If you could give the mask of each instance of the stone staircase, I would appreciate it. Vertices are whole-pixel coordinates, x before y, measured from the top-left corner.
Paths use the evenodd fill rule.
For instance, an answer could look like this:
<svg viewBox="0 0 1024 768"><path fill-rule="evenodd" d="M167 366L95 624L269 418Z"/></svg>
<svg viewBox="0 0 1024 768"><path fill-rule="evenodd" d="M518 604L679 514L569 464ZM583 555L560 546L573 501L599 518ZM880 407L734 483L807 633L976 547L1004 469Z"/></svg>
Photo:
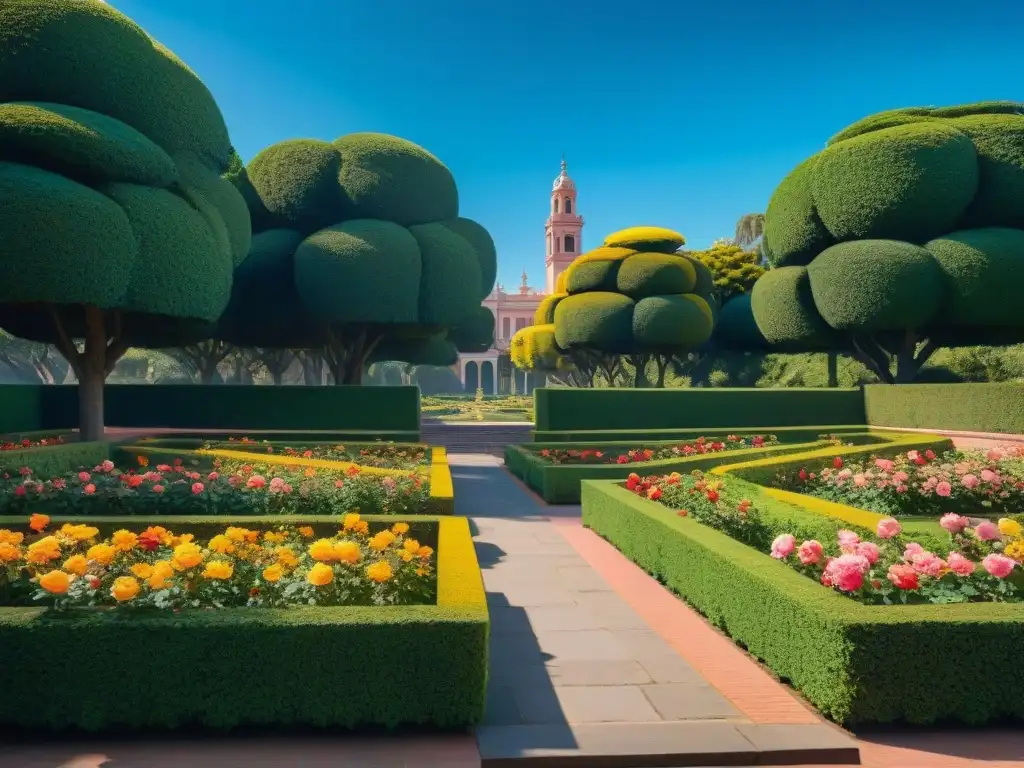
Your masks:
<svg viewBox="0 0 1024 768"><path fill-rule="evenodd" d="M435 419L423 419L421 427L421 440L426 443L445 447L449 453L469 453L502 456L506 445L529 442L532 438L533 425L528 423L476 422L446 422Z"/></svg>

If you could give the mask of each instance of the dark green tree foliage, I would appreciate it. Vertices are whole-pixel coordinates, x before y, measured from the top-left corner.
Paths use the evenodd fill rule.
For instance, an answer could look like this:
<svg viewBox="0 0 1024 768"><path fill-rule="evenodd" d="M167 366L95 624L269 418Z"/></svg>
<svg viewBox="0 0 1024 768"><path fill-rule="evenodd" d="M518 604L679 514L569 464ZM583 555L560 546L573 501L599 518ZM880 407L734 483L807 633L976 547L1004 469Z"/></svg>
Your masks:
<svg viewBox="0 0 1024 768"><path fill-rule="evenodd" d="M1024 339L1024 315L1018 305L1024 290L1024 104L990 102L953 107L895 110L868 117L840 132L823 150L797 167L777 188L767 209L763 249L773 269L755 284L751 307L759 329L771 345L805 350L822 347L849 350L884 382L910 381L937 347L1013 343Z"/></svg>
<svg viewBox="0 0 1024 768"><path fill-rule="evenodd" d="M250 222L244 200L221 174L228 170L231 149L221 112L203 83L180 61L126 17L103 3L60 0L0 0L0 243L0 325L18 337L55 344L71 365L80 383L82 436L92 440L103 436L103 382L128 347L185 344L202 339L229 302L233 270L249 252Z"/></svg>
<svg viewBox="0 0 1024 768"><path fill-rule="evenodd" d="M602 246L581 256L572 263L566 273L566 295L544 309L553 316L555 339L558 351L590 354L602 359L626 356L636 372L635 385L644 386L644 372L649 361L658 365L658 386L663 386L668 362L675 356L701 347L711 337L717 309L712 274L698 261L676 251L686 242L680 234L658 227L637 227L616 233L608 237ZM611 371L606 371L610 381L614 378Z"/></svg>
<svg viewBox="0 0 1024 768"><path fill-rule="evenodd" d="M384 134L358 133L329 142L314 140L288 140L264 149L245 168L233 167L230 176L250 208L254 233L252 253L237 274L231 304L222 321L219 334L233 343L321 350L337 384L359 383L368 362L387 360L419 363L422 356L440 360L452 348L488 347L493 337L493 317L479 306L494 285L497 266L494 244L484 227L458 216L458 196L453 175L437 158L413 143Z"/></svg>

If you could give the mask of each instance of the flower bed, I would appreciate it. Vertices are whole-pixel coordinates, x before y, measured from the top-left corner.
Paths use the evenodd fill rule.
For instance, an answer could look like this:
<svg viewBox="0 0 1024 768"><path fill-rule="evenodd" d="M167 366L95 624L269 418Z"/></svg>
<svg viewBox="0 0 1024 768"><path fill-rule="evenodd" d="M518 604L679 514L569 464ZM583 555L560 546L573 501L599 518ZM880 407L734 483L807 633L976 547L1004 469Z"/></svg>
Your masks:
<svg viewBox="0 0 1024 768"><path fill-rule="evenodd" d="M0 478L0 514L27 514L37 510L53 514L260 514L340 514L353 511L384 514L450 513L453 505L450 475L443 449L435 449L431 465L418 471L364 467L345 462L229 451L170 451L150 447L120 448L119 459L135 458L134 466L118 466L108 459L95 466L53 476L40 476L29 465Z"/></svg>
<svg viewBox="0 0 1024 768"><path fill-rule="evenodd" d="M0 690L32 691L30 707L22 697L0 696L0 725L48 729L175 728L190 724L218 728L251 725L343 727L416 724L466 728L483 716L487 669L488 618L484 591L467 520L461 518L407 517L397 527L394 518L366 517L345 522L335 518L232 518L216 522L177 517L147 520L136 518L56 518L39 532L32 532L23 518L0 518L0 527L25 537L16 547L39 553L33 592L63 607L0 607L0 656L6 659L46 658L46 676L61 685L39 686L37 664L0 664ZM168 561L172 572L167 578L191 597L176 599L172 588L152 587L162 561ZM176 672L174 685L154 689L153 667ZM293 548L297 565L282 564L276 550L285 546ZM52 544L38 545L50 536L58 540L60 558L49 560ZM68 576L69 589L57 598L64 580L54 570ZM286 537L283 542L267 541L267 533ZM97 591L88 583L93 575L102 581ZM414 534L419 543L415 553L407 543ZM80 571L77 553L86 560L84 575ZM281 565L282 577L266 569ZM111 669L132 671L111 677ZM76 588L96 597L78 597ZM324 567L334 575L326 583Z"/></svg>
<svg viewBox="0 0 1024 768"><path fill-rule="evenodd" d="M620 443L597 443L580 445L570 449L580 455L569 455L561 446L554 444L529 444L506 447L505 466L549 503L562 504L580 503L580 482L585 479L623 479L631 471L650 473L686 472L695 469L710 469L721 462L723 452L739 461L759 456L779 456L842 442L876 442L886 440L883 436L866 433L860 434L826 435L816 432L809 436L800 431L799 439L808 438L808 442L779 443L777 438L766 437L756 445L752 445L756 433L747 433L748 437L732 440L728 436L704 438L701 444L699 435L686 442L673 441L650 443L640 449ZM639 451L621 464L616 456L629 455L629 451ZM572 461L550 461L552 457L560 459L564 456ZM788 439L795 439L791 433L782 432ZM585 452L586 460L580 459Z"/></svg>
<svg viewBox="0 0 1024 768"><path fill-rule="evenodd" d="M551 464L564 465L595 464L600 465L641 463L696 456L726 451L774 446L779 444L778 438L773 435L758 435L748 436L729 435L721 439L699 437L693 440L674 444L644 447L568 448L539 448L533 450L534 455Z"/></svg>
<svg viewBox="0 0 1024 768"><path fill-rule="evenodd" d="M397 443L363 444L325 444L297 443L293 444L243 437L230 438L226 441L208 441L203 446L203 451L234 450L250 451L256 455L267 454L292 458L323 460L356 464L362 467L369 467L412 471L429 466L431 456L428 446L421 444Z"/></svg>
<svg viewBox="0 0 1024 768"><path fill-rule="evenodd" d="M583 521L646 570L655 575L799 691L824 714L843 724L909 722L928 723L951 718L974 723L1005 718L1024 718L1024 689L1006 684L1005 677L991 671L1017 668L1024 636L1024 603L974 602L959 604L865 605L811 579L769 554L773 537L785 531L796 532L795 538L833 542L840 526L838 520L772 497L757 485L730 475L724 478L721 495L732 505L727 517L739 520L742 500L750 501L747 513L756 508L762 526L735 525L749 530L751 544L701 521L700 509L692 502L685 516L677 509L641 496L618 481L584 481L582 496ZM856 529L858 536L870 535L870 530Z"/></svg>
<svg viewBox="0 0 1024 768"><path fill-rule="evenodd" d="M948 512L978 517L1005 514L1024 513L1024 451L1017 447L1005 450L936 452L932 450L910 450L892 457L861 457L851 460L836 456L826 463L817 462L779 472L772 486L888 515L920 515L937 517Z"/></svg>
<svg viewBox="0 0 1024 768"><path fill-rule="evenodd" d="M65 443L63 436L59 435L50 435L45 437L33 438L23 438L17 441L6 439L0 441L0 451L4 451L21 450L29 448L34 448L61 445Z"/></svg>
<svg viewBox="0 0 1024 768"><path fill-rule="evenodd" d="M57 609L80 607L162 608L293 607L300 605L425 605L434 602L433 548L413 537L408 523L399 522L371 534L369 524L357 514L345 515L340 528L319 536L311 525L279 525L263 530L229 525L208 538L194 532L176 533L163 526L151 526L139 532L123 528L103 538L98 527L87 523L51 526L49 516L34 513L28 521L29 532L0 528L0 605L26 605L39 600Z"/></svg>

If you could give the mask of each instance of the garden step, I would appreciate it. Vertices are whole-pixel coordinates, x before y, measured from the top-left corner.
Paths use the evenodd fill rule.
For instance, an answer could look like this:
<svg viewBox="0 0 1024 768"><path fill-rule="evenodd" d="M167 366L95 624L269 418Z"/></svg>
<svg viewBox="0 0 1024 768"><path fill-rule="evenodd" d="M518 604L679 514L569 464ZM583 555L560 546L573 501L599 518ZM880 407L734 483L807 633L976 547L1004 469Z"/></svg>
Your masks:
<svg viewBox="0 0 1024 768"><path fill-rule="evenodd" d="M546 768L668 768L758 765L860 765L859 749L853 737L830 725L763 725L701 722L658 722L652 723L552 724L480 727L476 733L483 768L529 767Z"/></svg>

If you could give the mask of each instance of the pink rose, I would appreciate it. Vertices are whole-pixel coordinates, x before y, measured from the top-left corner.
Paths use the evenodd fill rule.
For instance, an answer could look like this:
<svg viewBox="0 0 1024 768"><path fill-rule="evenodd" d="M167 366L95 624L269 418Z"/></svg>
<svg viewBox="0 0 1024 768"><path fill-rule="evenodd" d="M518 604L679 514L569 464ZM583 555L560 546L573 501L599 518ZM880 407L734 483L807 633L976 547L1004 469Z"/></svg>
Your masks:
<svg viewBox="0 0 1024 768"><path fill-rule="evenodd" d="M858 487L863 487L868 484L868 479L864 474L860 473L853 476L854 485Z"/></svg>
<svg viewBox="0 0 1024 768"><path fill-rule="evenodd" d="M888 473L892 472L894 467L894 463L892 460L879 458L881 459L876 459L875 465L884 472Z"/></svg>
<svg viewBox="0 0 1024 768"><path fill-rule="evenodd" d="M947 559L947 565L952 571L960 576L968 576L972 574L976 567L975 563L958 552L950 552Z"/></svg>
<svg viewBox="0 0 1024 768"><path fill-rule="evenodd" d="M934 578L938 578L941 574L946 565L943 560L933 553L925 551L914 555L910 558L910 565L919 573Z"/></svg>
<svg viewBox="0 0 1024 768"><path fill-rule="evenodd" d="M967 489L973 489L977 487L980 482L977 476L973 474L966 474L961 478L961 482Z"/></svg>
<svg viewBox="0 0 1024 768"><path fill-rule="evenodd" d="M87 495L91 495L95 493L96 489L95 485L90 483L83 487L83 493Z"/></svg>
<svg viewBox="0 0 1024 768"><path fill-rule="evenodd" d="M952 488L949 482L943 481L939 481L935 487L936 494L942 497L946 497L950 496Z"/></svg>
<svg viewBox="0 0 1024 768"><path fill-rule="evenodd" d="M236 488L240 485L243 484L244 480L241 476L237 475L232 475L228 481L232 488Z"/></svg>
<svg viewBox="0 0 1024 768"><path fill-rule="evenodd" d="M266 485L266 481L263 476L254 474L255 475L250 476L246 484L247 488L258 489L262 489Z"/></svg>
<svg viewBox="0 0 1024 768"><path fill-rule="evenodd" d="M205 487L203 483L199 482L195 482L191 487L192 493L197 495L202 493Z"/></svg>
<svg viewBox="0 0 1024 768"><path fill-rule="evenodd" d="M285 481L279 477L275 477L270 481L269 488L270 493L281 493L283 490L285 485Z"/></svg>
<svg viewBox="0 0 1024 768"><path fill-rule="evenodd" d="M82 471L78 473L78 479L83 483L88 482L91 478L90 472Z"/></svg>
<svg viewBox="0 0 1024 768"><path fill-rule="evenodd" d="M869 564L874 565L878 560L880 556L880 551L877 545L872 542L860 542L856 547L855 554L863 556L868 560Z"/></svg>
<svg viewBox="0 0 1024 768"><path fill-rule="evenodd" d="M991 575L999 579L1004 579L1010 575L1016 564L1014 560L1004 555L994 553L988 555L983 559L982 564L986 571Z"/></svg>
<svg viewBox="0 0 1024 768"><path fill-rule="evenodd" d="M989 521L983 521L974 528L974 535L981 541L995 541L1000 539L1001 535L997 525Z"/></svg>
<svg viewBox="0 0 1024 768"><path fill-rule="evenodd" d="M962 532L969 524L969 519L954 513L946 513L940 519L940 526L950 533L954 534Z"/></svg>
<svg viewBox="0 0 1024 768"><path fill-rule="evenodd" d="M219 477L219 473L215 471L211 472L210 472L207 479L212 482L216 481Z"/></svg>
<svg viewBox="0 0 1024 768"><path fill-rule="evenodd" d="M908 560L915 555L923 553L924 551L923 547L919 544L915 542L911 542L906 545L903 558Z"/></svg>
<svg viewBox="0 0 1024 768"><path fill-rule="evenodd" d="M847 530L839 530L837 534L838 542L842 548L854 548L860 541L859 536L854 532Z"/></svg>
<svg viewBox="0 0 1024 768"><path fill-rule="evenodd" d="M981 480L987 483L991 483L997 480L997 474L989 469L985 469L980 473L981 477Z"/></svg>
<svg viewBox="0 0 1024 768"><path fill-rule="evenodd" d="M919 586L918 577L917 573L912 567L902 564L894 564L888 569L887 577L898 589L905 590L916 590Z"/></svg>
<svg viewBox="0 0 1024 768"><path fill-rule="evenodd" d="M823 547L821 543L815 540L807 540L802 543L797 552L798 557L802 565L810 565L820 562L823 556Z"/></svg>
<svg viewBox="0 0 1024 768"><path fill-rule="evenodd" d="M863 586L865 573L870 569L870 563L863 555L853 554L845 554L829 561L822 576L831 585L842 591L849 592L858 590Z"/></svg>
<svg viewBox="0 0 1024 768"><path fill-rule="evenodd" d="M842 469L837 475L838 478L844 480L850 478L853 474L851 470L847 469Z"/></svg>
<svg viewBox="0 0 1024 768"><path fill-rule="evenodd" d="M893 478L894 482L900 483L904 483L909 479L909 475L906 472L900 471L893 474Z"/></svg>
<svg viewBox="0 0 1024 768"><path fill-rule="evenodd" d="M897 493L901 493L899 494L905 493L908 491L908 487L906 485L900 484L901 485L897 485L895 489Z"/></svg>
<svg viewBox="0 0 1024 768"><path fill-rule="evenodd" d="M774 539L771 545L771 557L778 559L785 559L795 550L795 537L790 534L782 534Z"/></svg>
<svg viewBox="0 0 1024 768"><path fill-rule="evenodd" d="M986 453L986 458L990 461L999 461L1002 457L1002 453L999 449L991 448Z"/></svg>
<svg viewBox="0 0 1024 768"><path fill-rule="evenodd" d="M15 487L15 496L25 496L27 492L27 488L23 485L19 485Z"/></svg>
<svg viewBox="0 0 1024 768"><path fill-rule="evenodd" d="M102 472L109 473L113 471L115 467L114 463L110 459L105 460L99 465Z"/></svg>
<svg viewBox="0 0 1024 768"><path fill-rule="evenodd" d="M165 487L159 484L155 484L152 488L153 493L161 494L165 491Z"/></svg>
<svg viewBox="0 0 1024 768"><path fill-rule="evenodd" d="M900 524L895 518L885 518L879 521L876 528L876 534L881 538L886 539L890 539L898 535L902 529Z"/></svg>

